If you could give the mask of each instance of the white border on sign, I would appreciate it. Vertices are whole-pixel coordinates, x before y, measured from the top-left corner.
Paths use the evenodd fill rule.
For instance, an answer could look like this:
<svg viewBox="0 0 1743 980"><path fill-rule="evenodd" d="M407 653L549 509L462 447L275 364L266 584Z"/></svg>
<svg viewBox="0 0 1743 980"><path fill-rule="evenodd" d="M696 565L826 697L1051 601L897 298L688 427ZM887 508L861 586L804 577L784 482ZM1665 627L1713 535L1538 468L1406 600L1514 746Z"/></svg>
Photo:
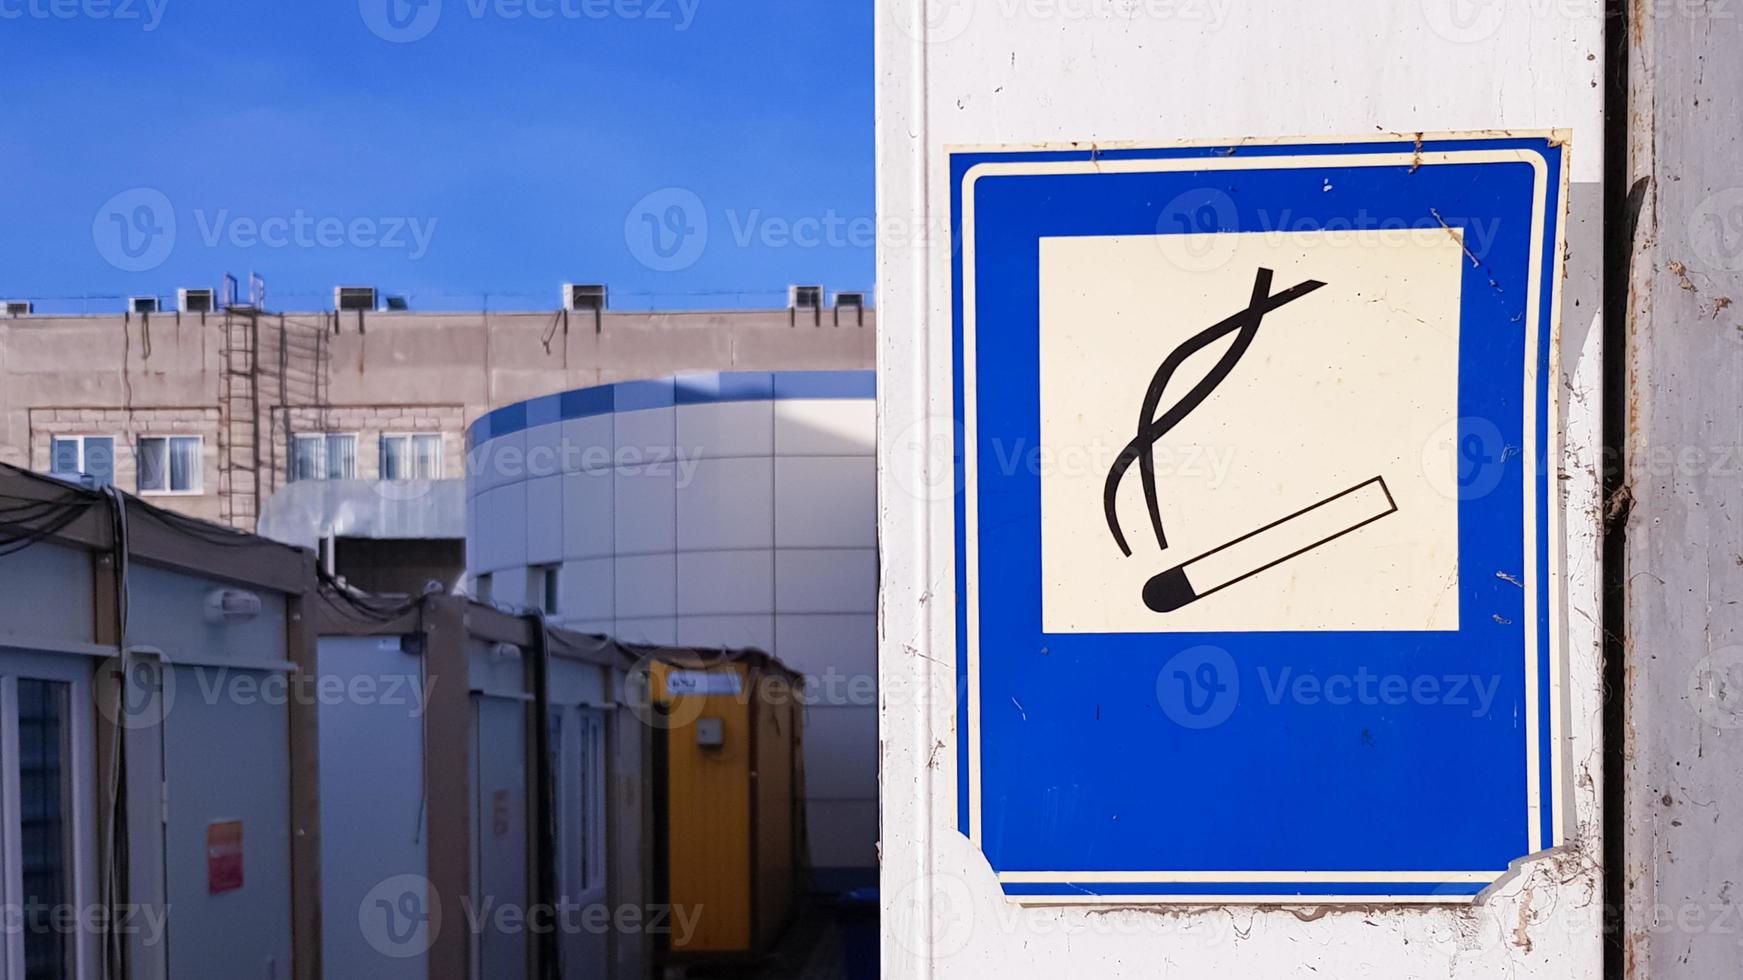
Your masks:
<svg viewBox="0 0 1743 980"><path fill-rule="evenodd" d="M1538 649L1538 587L1536 490L1540 476L1536 440L1536 385L1541 342L1542 237L1546 220L1547 164L1542 156L1524 147L1478 150L1248 157L992 162L972 166L962 178L963 334L964 555L967 658L968 837L978 850L982 845L978 496L976 335L975 186L984 177L1106 173L1151 173L1190 170L1243 170L1330 167L1431 166L1473 163L1526 163L1534 172L1528 279L1523 411L1525 478L1524 562L1528 854L1543 850ZM1157 884L1199 882L1475 883L1496 881L1507 869L1488 871L1304 871L1000 872L1000 884L1069 883ZM1106 895L1084 896L1026 895L1009 897L1020 904L1203 904L1471 902L1475 896L1370 895L1351 896L1255 895ZM1558 514L1559 488L1551 486L1548 497L1551 543L1548 559L1551 589L1561 584ZM1560 746L1560 657L1550 657L1551 743ZM1553 291L1550 330L1551 383L1559 383L1559 290ZM1551 446L1558 445L1559 397L1551 390L1547 431ZM1552 803L1562 802L1560 751L1552 760ZM1553 256L1559 281L1566 221L1559 222ZM1559 650L1561 627L1558 614L1549 620L1551 650ZM1562 842L1561 821L1556 822L1554 847ZM1552 590L1549 601L1559 614L1560 597ZM1561 173L1566 174L1567 155L1564 149Z"/></svg>

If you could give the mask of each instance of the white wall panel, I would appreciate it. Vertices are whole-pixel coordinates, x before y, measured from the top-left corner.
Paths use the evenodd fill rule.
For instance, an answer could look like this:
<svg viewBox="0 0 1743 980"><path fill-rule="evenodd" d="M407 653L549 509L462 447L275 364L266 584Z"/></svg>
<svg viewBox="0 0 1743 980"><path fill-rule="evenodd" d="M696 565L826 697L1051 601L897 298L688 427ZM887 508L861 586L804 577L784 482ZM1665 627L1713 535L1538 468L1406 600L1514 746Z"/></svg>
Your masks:
<svg viewBox="0 0 1743 980"><path fill-rule="evenodd" d="M766 457L697 460L687 482L677 488L677 541L679 550L768 548L773 540L774 510L773 461Z"/></svg>
<svg viewBox="0 0 1743 980"><path fill-rule="evenodd" d="M556 475L529 480L526 484L526 513L539 515L539 521L527 523L526 547L527 561L534 564L547 564L561 561L565 556L565 511L563 499L564 477Z"/></svg>
<svg viewBox="0 0 1743 980"><path fill-rule="evenodd" d="M815 800L858 800L876 802L875 787L868 787L861 774L876 767L877 720L875 706L838 707L817 703L830 698L830 691L813 688L808 692L804 734L808 796Z"/></svg>
<svg viewBox="0 0 1743 980"><path fill-rule="evenodd" d="M675 580L675 555L665 554L624 556L616 559L615 607L618 619L659 616L670 617L676 613Z"/></svg>
<svg viewBox="0 0 1743 980"><path fill-rule="evenodd" d="M878 553L872 548L852 549L784 549L776 553L777 608L784 613L872 613L876 611Z"/></svg>
<svg viewBox="0 0 1743 980"><path fill-rule="evenodd" d="M525 431L525 452L517 479L530 481L559 474L562 470L563 424L559 421L553 421L531 427Z"/></svg>
<svg viewBox="0 0 1743 980"><path fill-rule="evenodd" d="M526 537L527 531L526 488L524 483L515 483L484 491L474 501L478 523L479 550L476 571L493 572L526 565Z"/></svg>
<svg viewBox="0 0 1743 980"><path fill-rule="evenodd" d="M612 466L615 447L615 418L608 414L562 421L562 439L559 447L563 456L565 472L594 471L609 470Z"/></svg>
<svg viewBox="0 0 1743 980"><path fill-rule="evenodd" d="M618 452L615 457L620 466L627 461L643 461L668 458L675 444L675 409L670 407L619 412L612 416L615 426L615 442Z"/></svg>
<svg viewBox="0 0 1743 980"><path fill-rule="evenodd" d="M619 468L615 473L614 499L615 551L619 554L672 551L675 547L675 470L670 462L659 464Z"/></svg>
<svg viewBox="0 0 1743 980"><path fill-rule="evenodd" d="M776 459L776 547L876 547L875 459L868 457L788 457Z"/></svg>
<svg viewBox="0 0 1743 980"><path fill-rule="evenodd" d="M563 499L562 522L564 557L583 558L610 556L615 552L615 516L614 509L616 476L608 470L581 470L565 474L561 479Z"/></svg>
<svg viewBox="0 0 1743 980"><path fill-rule="evenodd" d="M775 642L775 616L771 613L758 615L684 615L677 619L677 644L707 648L754 649L771 651Z"/></svg>
<svg viewBox="0 0 1743 980"><path fill-rule="evenodd" d="M678 406L676 422L676 446L681 453L692 456L717 457L740 456L771 456L774 450L774 403L764 400L755 401L711 403Z"/></svg>
<svg viewBox="0 0 1743 980"><path fill-rule="evenodd" d="M783 456L804 455L871 455L875 453L875 403L866 399L806 399L775 401L775 427L776 453Z"/></svg>
<svg viewBox="0 0 1743 980"><path fill-rule="evenodd" d="M809 675L825 677L832 671L839 676L875 678L877 669L876 643L877 635L875 614L826 615L782 614L777 624L776 655L788 665Z"/></svg>
<svg viewBox="0 0 1743 980"><path fill-rule="evenodd" d="M774 610L773 561L771 551L759 550L684 552L677 554L677 610L686 615L769 613Z"/></svg>
<svg viewBox="0 0 1743 980"><path fill-rule="evenodd" d="M563 565L559 582L561 606L557 619L564 622L575 620L597 620L608 621L616 616L616 559L607 557L567 561Z"/></svg>
<svg viewBox="0 0 1743 980"><path fill-rule="evenodd" d="M621 618L616 620L613 633L615 637L626 642L660 645L675 645L677 641L677 620L673 617L651 617L649 618Z"/></svg>

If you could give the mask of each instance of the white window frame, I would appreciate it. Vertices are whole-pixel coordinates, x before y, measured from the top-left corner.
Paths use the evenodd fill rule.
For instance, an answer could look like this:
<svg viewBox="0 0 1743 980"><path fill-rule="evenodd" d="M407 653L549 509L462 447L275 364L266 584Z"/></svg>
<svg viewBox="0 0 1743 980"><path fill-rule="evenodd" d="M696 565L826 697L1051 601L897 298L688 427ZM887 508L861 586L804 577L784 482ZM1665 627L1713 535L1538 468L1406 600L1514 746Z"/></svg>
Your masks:
<svg viewBox="0 0 1743 980"><path fill-rule="evenodd" d="M54 472L54 446L56 442L77 442L79 446L78 472L83 475L89 475L86 466L86 441L92 439L108 439L111 443L111 485L118 485L119 473L119 455L122 447L125 443L124 437L118 434L92 433L64 434L50 433L46 472Z"/></svg>
<svg viewBox="0 0 1743 980"><path fill-rule="evenodd" d="M384 431L379 434L377 466L378 476L384 480L389 479L385 472L385 443L391 439L406 439L408 443L408 453L411 448L411 440L418 437L434 437L438 442L436 461L437 471L434 477L405 479L444 479L446 474L446 461L445 457L447 441L445 430L425 431L405 430L403 431Z"/></svg>
<svg viewBox="0 0 1743 980"><path fill-rule="evenodd" d="M327 464L326 441L336 437L348 437L352 439L353 471L353 478L361 478L359 455L363 440L361 431L324 431L322 432L293 432L291 438L291 455L288 461L289 467L288 482L322 481L339 479L330 475ZM323 440L322 453L320 457L321 476L299 479L295 476L296 454L296 444L298 440L319 438Z"/></svg>
<svg viewBox="0 0 1743 980"><path fill-rule="evenodd" d="M65 743L62 769L67 801L67 851L64 865L68 878L68 903L82 913L94 907L98 900L95 784L97 780L90 664L82 658L33 653L10 656L0 667L0 899L9 908L22 908L22 837L19 823L21 807L19 770L17 681L34 680L66 685ZM70 977L94 980L102 975L98 934L82 929L77 929L70 945ZM23 933L0 929L0 978L22 980L24 973Z"/></svg>
<svg viewBox="0 0 1743 980"><path fill-rule="evenodd" d="M144 434L136 437L134 447L136 462L135 485L140 496L177 496L188 497L204 495L204 435L182 433L178 434ZM148 490L139 485L144 473L142 444L149 440L162 440L166 441L165 472L166 483L173 482L171 478L170 452L173 441L179 439L193 439L198 447L197 457L200 463L194 470L194 485L193 489L177 490L172 488Z"/></svg>

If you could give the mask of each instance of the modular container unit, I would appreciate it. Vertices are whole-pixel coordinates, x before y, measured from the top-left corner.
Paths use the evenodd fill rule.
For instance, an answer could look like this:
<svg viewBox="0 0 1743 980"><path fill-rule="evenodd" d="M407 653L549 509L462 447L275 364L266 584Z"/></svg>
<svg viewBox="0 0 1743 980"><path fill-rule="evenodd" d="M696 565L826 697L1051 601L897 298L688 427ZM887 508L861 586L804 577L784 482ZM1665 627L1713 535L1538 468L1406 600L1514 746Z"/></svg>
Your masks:
<svg viewBox="0 0 1743 980"><path fill-rule="evenodd" d="M22 915L0 930L0 976L148 980L171 977L318 978L317 862L312 850L309 787L292 780L309 747L297 737L301 712L291 677L314 656L303 607L317 580L312 554L165 511L115 491L98 491L0 465L0 897Z"/></svg>
<svg viewBox="0 0 1743 980"><path fill-rule="evenodd" d="M406 599L368 597L331 584L321 591L317 691L325 965L334 976L449 978L581 977L638 980L649 972L649 937L670 925L670 918L649 903L648 730L633 709L646 706L646 678L623 648L609 640L561 630L463 598L435 595Z"/></svg>
<svg viewBox="0 0 1743 980"><path fill-rule="evenodd" d="M666 948L672 961L750 958L770 950L791 921L806 860L801 676L761 651L709 652L650 649L643 654L654 659L652 681L661 724L656 725L656 816L666 901L675 909L696 911L696 926L687 938L674 936Z"/></svg>

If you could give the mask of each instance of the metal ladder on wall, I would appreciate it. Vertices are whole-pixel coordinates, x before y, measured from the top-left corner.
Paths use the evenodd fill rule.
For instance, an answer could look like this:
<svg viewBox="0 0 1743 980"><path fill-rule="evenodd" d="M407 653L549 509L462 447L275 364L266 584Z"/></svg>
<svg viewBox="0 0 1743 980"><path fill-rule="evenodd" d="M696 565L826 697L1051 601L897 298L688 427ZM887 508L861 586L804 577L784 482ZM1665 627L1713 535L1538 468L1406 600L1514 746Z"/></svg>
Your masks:
<svg viewBox="0 0 1743 980"><path fill-rule="evenodd" d="M275 452L282 448L287 454L297 431L324 432L331 428L331 410L329 389L329 368L331 357L331 333L324 323L314 324L281 316L279 320L278 351L278 409L273 418L272 446ZM290 461L286 458L287 478Z"/></svg>
<svg viewBox="0 0 1743 980"><path fill-rule="evenodd" d="M241 530L254 531L259 517L261 501L261 449L259 435L259 311L248 307L234 307L225 309L221 382L221 409L219 457L221 514L227 524Z"/></svg>

